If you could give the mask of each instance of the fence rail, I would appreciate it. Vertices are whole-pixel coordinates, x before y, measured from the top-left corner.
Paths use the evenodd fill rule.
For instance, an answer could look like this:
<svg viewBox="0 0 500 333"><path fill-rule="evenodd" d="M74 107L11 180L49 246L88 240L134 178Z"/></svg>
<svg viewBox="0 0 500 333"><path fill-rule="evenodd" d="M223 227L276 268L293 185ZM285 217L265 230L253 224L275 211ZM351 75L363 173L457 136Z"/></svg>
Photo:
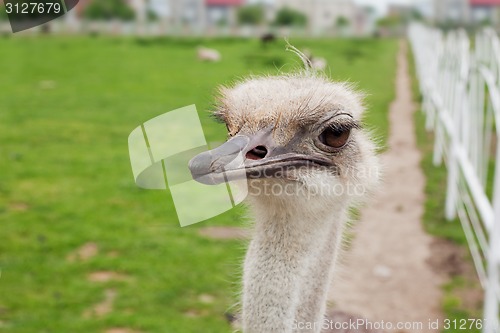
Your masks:
<svg viewBox="0 0 500 333"><path fill-rule="evenodd" d="M472 40L462 29L445 34L439 30L415 23L409 30L409 36L415 57L416 67L423 101L422 106L426 116L426 129L435 133L434 153L433 160L435 165L446 164L448 172L446 195L446 217L451 220L458 216L464 230L479 278L485 291L484 314L485 323L483 333L500 333L499 313L500 309L500 55L500 38L491 28L479 32Z"/></svg>

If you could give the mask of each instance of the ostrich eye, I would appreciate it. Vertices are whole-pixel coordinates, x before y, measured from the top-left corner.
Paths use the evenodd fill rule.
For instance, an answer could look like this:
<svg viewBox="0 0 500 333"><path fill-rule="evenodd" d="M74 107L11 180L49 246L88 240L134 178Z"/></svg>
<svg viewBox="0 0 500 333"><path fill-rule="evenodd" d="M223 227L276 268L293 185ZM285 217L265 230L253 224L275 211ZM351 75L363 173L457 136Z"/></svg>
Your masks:
<svg viewBox="0 0 500 333"><path fill-rule="evenodd" d="M336 128L329 127L324 131L322 133L319 137L320 142L329 147L334 148L342 148L347 142L350 136L351 131L350 129Z"/></svg>

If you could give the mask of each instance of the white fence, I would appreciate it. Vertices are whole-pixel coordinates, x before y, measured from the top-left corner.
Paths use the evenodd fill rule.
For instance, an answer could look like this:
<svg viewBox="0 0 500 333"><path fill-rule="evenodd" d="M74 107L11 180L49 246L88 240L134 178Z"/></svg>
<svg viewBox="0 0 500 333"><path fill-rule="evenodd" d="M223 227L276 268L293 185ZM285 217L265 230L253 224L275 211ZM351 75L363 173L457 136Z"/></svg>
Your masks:
<svg viewBox="0 0 500 333"><path fill-rule="evenodd" d="M409 36L415 57L416 67L423 99L423 108L427 116L426 121L427 129L435 132L434 163L438 165L445 161L448 172L446 215L450 220L458 216L463 226L480 280L485 290L484 320L483 333L500 333L499 317L500 289L500 113L500 41L498 35L492 30L487 29L479 33L471 40L464 31L459 30L444 34L440 31L421 25L412 25L409 31Z"/></svg>

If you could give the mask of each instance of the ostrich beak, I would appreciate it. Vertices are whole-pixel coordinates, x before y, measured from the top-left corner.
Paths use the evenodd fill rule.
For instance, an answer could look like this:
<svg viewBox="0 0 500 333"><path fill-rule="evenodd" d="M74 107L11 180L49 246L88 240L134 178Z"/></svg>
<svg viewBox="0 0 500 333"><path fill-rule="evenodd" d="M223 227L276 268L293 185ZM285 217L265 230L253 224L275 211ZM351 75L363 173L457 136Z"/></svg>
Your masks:
<svg viewBox="0 0 500 333"><path fill-rule="evenodd" d="M329 167L334 166L333 161L319 154L302 154L297 152L300 141L294 138L285 146L278 146L272 136L272 130L267 129L250 136L244 135L239 135L229 140L215 149L199 154L189 161L189 166L193 179L207 185L215 185L230 181L242 179L273 178L287 178L287 172L294 168Z"/></svg>
<svg viewBox="0 0 500 333"><path fill-rule="evenodd" d="M189 168L194 179L199 182L208 185L215 185L225 182L227 177L226 172L240 170L230 179L240 179L244 178L246 174L244 165L242 164L243 160L242 155L250 141L249 137L243 136L237 136L218 147L212 150L204 152L196 156L189 161ZM240 164L237 166L233 165L235 164Z"/></svg>

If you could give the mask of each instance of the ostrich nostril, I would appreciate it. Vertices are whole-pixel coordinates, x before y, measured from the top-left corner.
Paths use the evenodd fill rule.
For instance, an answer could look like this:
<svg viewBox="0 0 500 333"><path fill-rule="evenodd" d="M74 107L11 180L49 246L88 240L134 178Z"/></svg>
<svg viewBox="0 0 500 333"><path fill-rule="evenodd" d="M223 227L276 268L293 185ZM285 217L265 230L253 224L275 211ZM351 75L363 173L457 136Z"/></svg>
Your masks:
<svg viewBox="0 0 500 333"><path fill-rule="evenodd" d="M257 146L251 150L246 154L246 158L252 160L259 160L265 158L268 152L267 148L263 146Z"/></svg>

